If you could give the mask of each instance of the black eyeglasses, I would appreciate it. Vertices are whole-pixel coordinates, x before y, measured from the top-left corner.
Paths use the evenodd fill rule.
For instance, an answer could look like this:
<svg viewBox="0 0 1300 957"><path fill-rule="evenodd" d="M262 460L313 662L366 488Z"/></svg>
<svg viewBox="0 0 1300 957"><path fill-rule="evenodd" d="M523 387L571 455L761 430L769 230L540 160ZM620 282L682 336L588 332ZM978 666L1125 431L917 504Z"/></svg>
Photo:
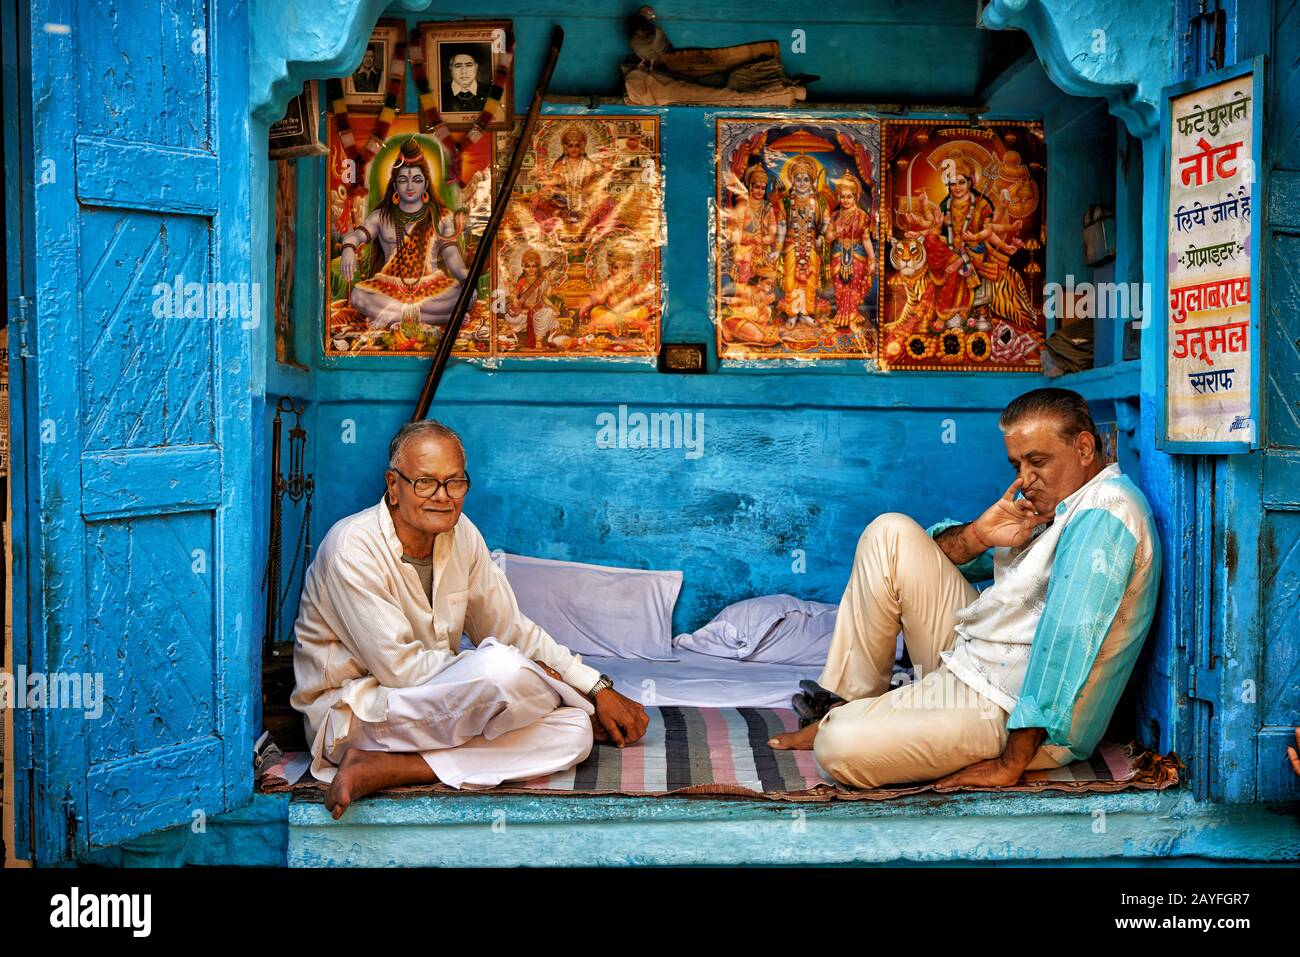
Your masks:
<svg viewBox="0 0 1300 957"><path fill-rule="evenodd" d="M425 498L431 498L437 495L439 490L445 487L448 495L451 499L458 500L464 498L470 487L470 478L467 472L461 477L454 477L443 481L432 477L423 477L413 480L394 468L389 469L409 483L418 497Z"/></svg>

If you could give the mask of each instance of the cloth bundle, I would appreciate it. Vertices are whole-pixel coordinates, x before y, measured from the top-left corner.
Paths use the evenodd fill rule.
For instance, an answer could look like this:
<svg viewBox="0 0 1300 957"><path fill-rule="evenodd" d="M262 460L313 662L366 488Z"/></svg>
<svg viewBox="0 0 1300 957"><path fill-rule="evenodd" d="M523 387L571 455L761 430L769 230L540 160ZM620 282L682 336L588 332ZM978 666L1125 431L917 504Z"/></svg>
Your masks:
<svg viewBox="0 0 1300 957"><path fill-rule="evenodd" d="M673 646L719 657L758 662L820 666L826 662L839 605L803 600L785 593L748 599L726 607L711 622L694 632L678 635Z"/></svg>

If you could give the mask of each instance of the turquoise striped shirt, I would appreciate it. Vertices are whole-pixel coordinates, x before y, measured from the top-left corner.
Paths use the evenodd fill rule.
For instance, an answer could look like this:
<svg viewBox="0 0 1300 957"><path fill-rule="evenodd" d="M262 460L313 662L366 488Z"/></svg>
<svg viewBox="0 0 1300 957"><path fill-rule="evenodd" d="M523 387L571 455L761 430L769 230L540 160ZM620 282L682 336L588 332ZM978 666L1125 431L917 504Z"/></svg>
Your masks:
<svg viewBox="0 0 1300 957"><path fill-rule="evenodd" d="M1064 749L1074 761L1089 758L1104 733L1135 664L1153 617L1160 575L1161 556L1150 508L1143 494L1126 475L1109 478L1098 506L1078 512L1063 532L1047 588L1045 604L1035 632L1025 678L1007 729L1045 728L1048 743Z"/></svg>
<svg viewBox="0 0 1300 957"><path fill-rule="evenodd" d="M958 615L957 642L943 659L961 679L1009 711L1008 729L1044 728L1048 734L1044 747L1060 765L1089 757L1104 733L1133 668L1152 619L1160 575L1159 545L1149 505L1137 486L1113 464L1058 506L1052 533L1039 536L1021 549L992 549L959 567L968 579L978 581L993 572L997 583ZM957 523L945 520L927 530L933 535Z"/></svg>

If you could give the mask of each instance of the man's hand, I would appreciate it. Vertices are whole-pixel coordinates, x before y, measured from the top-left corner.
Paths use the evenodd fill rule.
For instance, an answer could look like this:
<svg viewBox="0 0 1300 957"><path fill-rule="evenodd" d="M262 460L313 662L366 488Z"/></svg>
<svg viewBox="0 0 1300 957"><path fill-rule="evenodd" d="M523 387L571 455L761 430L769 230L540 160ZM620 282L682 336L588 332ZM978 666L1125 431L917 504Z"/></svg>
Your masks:
<svg viewBox="0 0 1300 957"><path fill-rule="evenodd" d="M606 688L597 694L594 702L596 711L592 718L594 740L601 742L613 741L619 747L633 743L643 736L648 727L648 718L642 706L619 694L611 688ZM553 668L541 661L535 660L536 664L557 681L563 681L562 676Z"/></svg>
<svg viewBox="0 0 1300 957"><path fill-rule="evenodd" d="M970 525L972 536L986 547L1019 547L1027 542L1036 527L1053 520L1054 512L1039 515L1027 500L1014 498L1022 485L1023 479L1017 478L1001 497Z"/></svg>
<svg viewBox="0 0 1300 957"><path fill-rule="evenodd" d="M640 739L648 728L648 717L641 705L623 696L611 688L605 688L596 695L595 702L596 712L592 719L595 740L599 742L611 742L621 748Z"/></svg>
<svg viewBox="0 0 1300 957"><path fill-rule="evenodd" d="M1292 747L1288 746L1287 752L1290 763L1297 776L1300 776L1300 754L1297 753L1297 749L1300 748L1300 727L1295 728L1296 747Z"/></svg>
<svg viewBox="0 0 1300 957"><path fill-rule="evenodd" d="M1015 500L1015 494L1022 486L1022 480L1017 478L1002 496L977 519L964 525L950 527L936 535L934 540L954 565L963 565L995 546L1018 547L1028 541L1034 528L1052 520L1055 513L1039 515L1026 499Z"/></svg>

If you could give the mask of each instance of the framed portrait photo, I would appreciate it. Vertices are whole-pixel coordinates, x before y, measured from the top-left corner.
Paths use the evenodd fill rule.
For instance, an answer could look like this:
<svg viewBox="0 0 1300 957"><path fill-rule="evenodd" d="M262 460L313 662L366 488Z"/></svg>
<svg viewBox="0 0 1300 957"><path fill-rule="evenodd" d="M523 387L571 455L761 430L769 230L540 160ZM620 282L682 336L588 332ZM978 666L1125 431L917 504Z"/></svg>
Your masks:
<svg viewBox="0 0 1300 957"><path fill-rule="evenodd" d="M343 87L349 111L378 113L384 105L395 48L405 40L405 23L394 19L381 19L368 40L360 62L355 70L343 78ZM397 108L402 109L406 66L405 57L399 65Z"/></svg>
<svg viewBox="0 0 1300 957"><path fill-rule="evenodd" d="M510 20L486 20L480 21L432 22L419 25L429 74L429 88L436 99L437 109L449 127L468 127L475 123L489 102L498 65L504 61L509 64L505 72L500 95L500 107L493 116L488 128L506 128L514 112L513 65L505 56L512 27Z"/></svg>

